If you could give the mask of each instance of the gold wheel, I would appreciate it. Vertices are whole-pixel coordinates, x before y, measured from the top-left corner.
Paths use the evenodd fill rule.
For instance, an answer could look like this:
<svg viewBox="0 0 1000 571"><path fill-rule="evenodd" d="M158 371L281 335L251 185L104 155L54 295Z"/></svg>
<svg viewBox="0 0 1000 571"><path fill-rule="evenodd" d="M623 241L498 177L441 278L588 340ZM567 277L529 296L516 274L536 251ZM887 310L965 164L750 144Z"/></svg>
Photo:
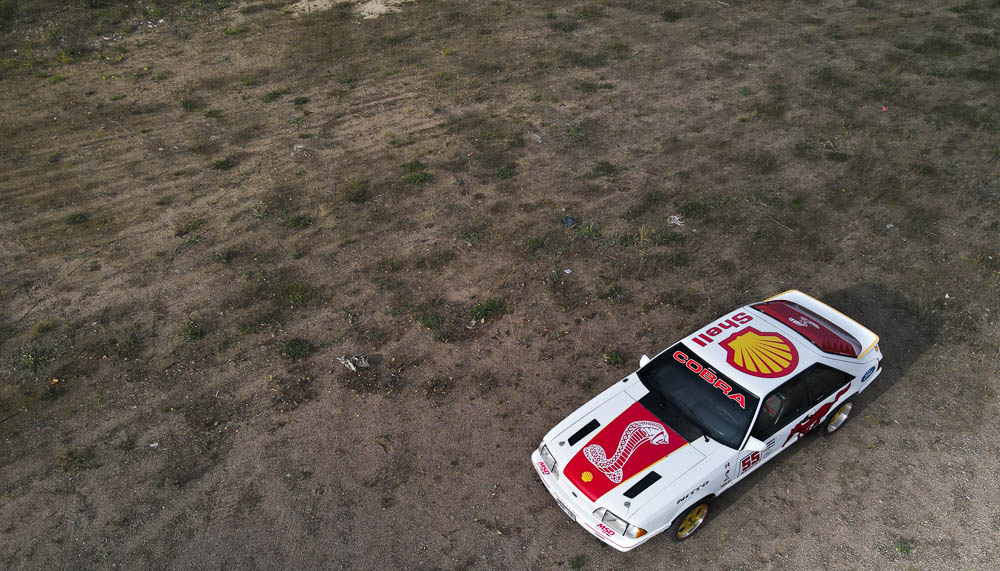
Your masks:
<svg viewBox="0 0 1000 571"><path fill-rule="evenodd" d="M853 402L849 400L835 410L828 418L825 424L826 432L827 434L831 434L839 430L848 419L853 408Z"/></svg>
<svg viewBox="0 0 1000 571"><path fill-rule="evenodd" d="M690 509L679 524L676 533L676 537L679 541L685 539L694 533L702 524L705 520L709 511L707 503L701 503Z"/></svg>

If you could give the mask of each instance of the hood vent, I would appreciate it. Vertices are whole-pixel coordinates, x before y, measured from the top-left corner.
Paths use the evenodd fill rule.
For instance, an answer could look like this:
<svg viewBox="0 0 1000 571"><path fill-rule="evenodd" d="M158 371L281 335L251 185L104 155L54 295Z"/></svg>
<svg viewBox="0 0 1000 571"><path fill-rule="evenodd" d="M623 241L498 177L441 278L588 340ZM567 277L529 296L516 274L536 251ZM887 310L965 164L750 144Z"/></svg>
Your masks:
<svg viewBox="0 0 1000 571"><path fill-rule="evenodd" d="M600 423L595 419L593 419L585 425L583 427L568 438L568 443L571 447L581 440L594 430L600 426Z"/></svg>
<svg viewBox="0 0 1000 571"><path fill-rule="evenodd" d="M622 494L629 499L633 499L661 478L659 474L655 472L651 472Z"/></svg>

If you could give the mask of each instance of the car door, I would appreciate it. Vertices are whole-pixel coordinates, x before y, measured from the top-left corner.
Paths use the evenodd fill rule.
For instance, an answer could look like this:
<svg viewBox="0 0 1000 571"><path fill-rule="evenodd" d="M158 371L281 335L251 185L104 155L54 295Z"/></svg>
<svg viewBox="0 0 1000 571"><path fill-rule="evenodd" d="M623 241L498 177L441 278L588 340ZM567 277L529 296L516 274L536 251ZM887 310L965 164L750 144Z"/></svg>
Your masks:
<svg viewBox="0 0 1000 571"><path fill-rule="evenodd" d="M812 407L813 402L803 377L798 375L785 382L763 399L758 417L751 431L751 435L765 444L764 450L755 450L745 449L740 451L736 468L737 474L736 480L740 479L781 450L788 434L801 418L805 418Z"/></svg>

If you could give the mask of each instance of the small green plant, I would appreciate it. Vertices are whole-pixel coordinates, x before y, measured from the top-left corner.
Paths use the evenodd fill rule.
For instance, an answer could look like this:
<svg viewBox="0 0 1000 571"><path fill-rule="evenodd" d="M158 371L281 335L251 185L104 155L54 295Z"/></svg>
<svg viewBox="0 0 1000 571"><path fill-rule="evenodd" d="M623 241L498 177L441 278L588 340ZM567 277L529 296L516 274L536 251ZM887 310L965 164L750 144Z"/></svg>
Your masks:
<svg viewBox="0 0 1000 571"><path fill-rule="evenodd" d="M209 164L209 167L214 170L229 170L233 168L238 165L238 159L234 156L229 156L224 158L213 161Z"/></svg>
<svg viewBox="0 0 1000 571"><path fill-rule="evenodd" d="M689 265L691 262L690 256L683 252L679 252L673 254L668 257L668 262L672 265L676 267L681 267Z"/></svg>
<svg viewBox="0 0 1000 571"><path fill-rule="evenodd" d="M667 22L675 22L683 17L683 13L677 9L668 8L663 11L662 15L662 19Z"/></svg>
<svg viewBox="0 0 1000 571"><path fill-rule="evenodd" d="M258 84L258 80L257 75L253 73L248 73L241 76L240 80L243 86L248 87L252 87Z"/></svg>
<svg viewBox="0 0 1000 571"><path fill-rule="evenodd" d="M192 112L197 110L203 106L203 101L199 97L192 95L184 95L179 100L180 107L187 112Z"/></svg>
<svg viewBox="0 0 1000 571"><path fill-rule="evenodd" d="M583 238L596 241L601 239L602 235L602 229L593 221L588 221L577 227L579 233Z"/></svg>
<svg viewBox="0 0 1000 571"><path fill-rule="evenodd" d="M204 337L205 333L204 329L201 323L194 319L190 319L182 326L181 333L182 338L187 341L196 341L201 339Z"/></svg>
<svg viewBox="0 0 1000 571"><path fill-rule="evenodd" d="M429 181L430 175L424 172L413 172L406 175L404 179L407 183L415 185L422 185Z"/></svg>
<svg viewBox="0 0 1000 571"><path fill-rule="evenodd" d="M304 229L308 227L312 224L312 218L306 215L296 215L287 220L285 225L290 228L295 229Z"/></svg>
<svg viewBox="0 0 1000 571"><path fill-rule="evenodd" d="M624 292L618 284L613 284L606 290L598 292L597 297L608 300L611 305L615 305L621 303L624 297Z"/></svg>
<svg viewBox="0 0 1000 571"><path fill-rule="evenodd" d="M357 204L365 203L369 197L369 182L360 180L358 177L349 177L341 186L341 197L345 200Z"/></svg>
<svg viewBox="0 0 1000 571"><path fill-rule="evenodd" d="M51 353L46 349L39 347L30 347L22 350L15 359L13 368L16 370L28 370L35 372L51 361L52 357Z"/></svg>
<svg viewBox="0 0 1000 571"><path fill-rule="evenodd" d="M51 322L47 321L40 321L33 326L31 334L33 338L39 337L52 330L54 326Z"/></svg>
<svg viewBox="0 0 1000 571"><path fill-rule="evenodd" d="M312 302L317 299L318 295L317 290L308 284L298 281L292 281L279 284L274 293L275 298L280 304L291 306L301 306Z"/></svg>
<svg viewBox="0 0 1000 571"><path fill-rule="evenodd" d="M215 109L211 109L204 112L204 116L211 119L220 120L222 119L222 115L221 111Z"/></svg>
<svg viewBox="0 0 1000 571"><path fill-rule="evenodd" d="M161 72L156 73L153 79L157 81L162 81L167 79L168 77L168 73L163 71L159 71Z"/></svg>
<svg viewBox="0 0 1000 571"><path fill-rule="evenodd" d="M598 177L612 176L618 172L618 167L608 161L600 160L602 161L596 161L592 169L593 176Z"/></svg>
<svg viewBox="0 0 1000 571"><path fill-rule="evenodd" d="M625 363L623 356L616 351L612 350L603 353L603 359L606 364L613 367L621 367Z"/></svg>
<svg viewBox="0 0 1000 571"><path fill-rule="evenodd" d="M514 167L506 167L499 170L497 174L497 178L503 180L511 178L517 173Z"/></svg>
<svg viewBox="0 0 1000 571"><path fill-rule="evenodd" d="M469 310L469 315L473 320L482 322L491 317L502 315L505 310L505 303L501 300L491 298L475 305Z"/></svg>
<svg viewBox="0 0 1000 571"><path fill-rule="evenodd" d="M306 340L299 338L294 338L284 343L282 350L282 356L295 360L303 359L314 351L314 347Z"/></svg>
<svg viewBox="0 0 1000 571"><path fill-rule="evenodd" d="M226 248L215 253L214 256L215 261L223 264L227 264L231 263L238 253L237 249L233 248Z"/></svg>
<svg viewBox="0 0 1000 571"><path fill-rule="evenodd" d="M74 212L67 216L64 220L65 223L69 225L77 225L85 223L88 219L87 213L81 212Z"/></svg>
<svg viewBox="0 0 1000 571"><path fill-rule="evenodd" d="M456 236L461 240L466 242L471 245L474 245L484 239L488 234L488 228L482 224L477 226L467 226L461 227L456 230Z"/></svg>
<svg viewBox="0 0 1000 571"><path fill-rule="evenodd" d="M180 237L190 234L204 225L206 219L200 218L190 218L179 223L175 228L175 236Z"/></svg>
<svg viewBox="0 0 1000 571"><path fill-rule="evenodd" d="M908 555L912 553L913 549L912 541L904 538L899 538L895 544L895 548L900 554L904 555Z"/></svg>
<svg viewBox="0 0 1000 571"><path fill-rule="evenodd" d="M135 329L130 329L124 333L121 340L116 343L115 348L120 359L127 359L133 357L138 354L141 347L141 339L138 333Z"/></svg>
<svg viewBox="0 0 1000 571"><path fill-rule="evenodd" d="M242 34L247 31L247 27L241 25L235 28L227 28L223 31L226 36L234 36Z"/></svg>
<svg viewBox="0 0 1000 571"><path fill-rule="evenodd" d="M443 320L439 314L428 311L419 315L418 320L421 325L429 330L437 332L441 327Z"/></svg>
<svg viewBox="0 0 1000 571"><path fill-rule="evenodd" d="M298 96L293 99L294 106L295 105L304 105L310 102L310 97Z"/></svg>
<svg viewBox="0 0 1000 571"><path fill-rule="evenodd" d="M586 559L584 555L578 555L569 561L569 566L572 571L579 571L583 569L586 563Z"/></svg>
<svg viewBox="0 0 1000 571"><path fill-rule="evenodd" d="M585 143L587 139L587 132L580 123L569 123L561 136L566 143L572 146L579 146Z"/></svg>
<svg viewBox="0 0 1000 571"><path fill-rule="evenodd" d="M418 159L414 159L404 164L403 163L402 167L406 172L413 173L424 171L428 167Z"/></svg>
<svg viewBox="0 0 1000 571"><path fill-rule="evenodd" d="M541 238L528 238L525 242L525 247L529 255L533 255L544 246L544 240Z"/></svg>
<svg viewBox="0 0 1000 571"><path fill-rule="evenodd" d="M281 97L286 93L284 90L274 90L264 95L262 99L264 103L269 103L275 101Z"/></svg>

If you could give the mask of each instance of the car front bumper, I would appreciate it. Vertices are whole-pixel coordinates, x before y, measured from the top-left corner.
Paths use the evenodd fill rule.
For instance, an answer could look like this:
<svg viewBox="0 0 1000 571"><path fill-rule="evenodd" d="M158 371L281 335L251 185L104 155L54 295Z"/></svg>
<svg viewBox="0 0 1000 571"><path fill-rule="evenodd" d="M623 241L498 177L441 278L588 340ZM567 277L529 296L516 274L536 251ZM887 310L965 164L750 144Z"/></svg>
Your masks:
<svg viewBox="0 0 1000 571"><path fill-rule="evenodd" d="M634 548L648 540L652 534L648 534L638 539L629 538L620 533L605 526L593 514L593 510L597 508L579 496L583 495L565 488L571 484L565 483L549 471L542 459L537 448L531 455L532 463L540 479L559 506L568 516L597 538L619 551L625 552Z"/></svg>

